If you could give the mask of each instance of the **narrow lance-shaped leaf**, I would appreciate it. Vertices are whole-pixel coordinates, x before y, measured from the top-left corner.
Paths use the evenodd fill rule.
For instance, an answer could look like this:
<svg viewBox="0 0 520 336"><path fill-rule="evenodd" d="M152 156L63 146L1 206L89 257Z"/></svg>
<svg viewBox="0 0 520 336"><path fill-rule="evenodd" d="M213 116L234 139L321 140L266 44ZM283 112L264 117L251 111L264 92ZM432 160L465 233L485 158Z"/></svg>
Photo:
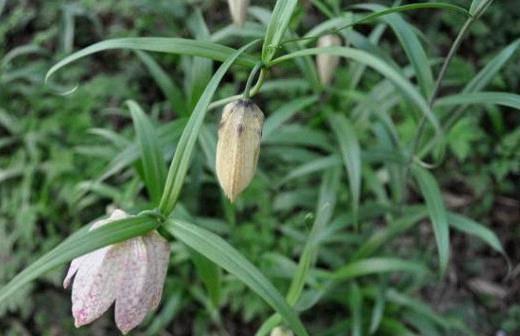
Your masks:
<svg viewBox="0 0 520 336"><path fill-rule="evenodd" d="M481 224L478 223L467 217L454 213L449 212L447 216L448 216L448 220L451 226L458 230L474 236L479 238L498 252L505 256L507 256L500 241L494 232Z"/></svg>
<svg viewBox="0 0 520 336"><path fill-rule="evenodd" d="M271 20L267 28L262 49L262 61L268 64L273 58L290 21L293 12L297 4L298 0L278 0L275 5L271 18Z"/></svg>
<svg viewBox="0 0 520 336"><path fill-rule="evenodd" d="M183 221L175 220L170 220L166 222L166 229L178 239L238 278L272 307L284 318L290 327L297 335L302 336L308 335L304 327L295 312L282 297L276 289L262 273L236 250L220 237L207 230L192 224Z"/></svg>
<svg viewBox="0 0 520 336"><path fill-rule="evenodd" d="M219 267L197 251L190 249L191 258L196 268L199 277L203 283L207 290L211 301L214 307L218 308L220 301L221 271Z"/></svg>
<svg viewBox="0 0 520 336"><path fill-rule="evenodd" d="M363 320L362 316L363 296L359 287L356 282L351 282L349 289L349 294L347 299L350 311L351 311L351 318L352 322L351 329L352 331L351 336L362 336L362 320Z"/></svg>
<svg viewBox="0 0 520 336"><path fill-rule="evenodd" d="M294 115L302 110L308 106L316 102L319 97L315 95L305 97L300 97L295 99L288 103L283 105L274 112L268 116L264 123L262 133L262 138L265 139L269 137L272 133L286 121L290 119Z"/></svg>
<svg viewBox="0 0 520 336"><path fill-rule="evenodd" d="M191 110L195 106L204 90L211 77L213 68L213 63L210 59L199 57L192 57L190 65L188 87L189 107ZM210 40L210 33L200 9L196 9L188 21L188 26L197 41Z"/></svg>
<svg viewBox="0 0 520 336"><path fill-rule="evenodd" d="M520 39L517 39L502 50L486 64L470 82L464 87L463 91L464 93L480 91L482 89L488 84L506 63L515 53L520 46Z"/></svg>
<svg viewBox="0 0 520 336"><path fill-rule="evenodd" d="M260 41L256 40L239 49L230 56L218 69L211 79L196 105L179 141L175 154L171 163L167 178L166 183L159 207L163 214L169 214L174 208L184 181L191 158L194 147L210 102L218 86L224 75L237 58L249 48Z"/></svg>
<svg viewBox="0 0 520 336"><path fill-rule="evenodd" d="M337 189L339 185L340 171L336 168L331 168L324 175L320 189L319 199L316 208L316 216L311 231L308 236L295 273L293 277L286 297L289 304L294 306L300 297L303 290L312 266L315 263L319 247L319 236L323 231L330 220L334 210L336 201ZM278 314L274 314L262 324L255 336L262 336L266 335L271 331L273 327L281 323L281 316Z"/></svg>
<svg viewBox="0 0 520 336"><path fill-rule="evenodd" d="M427 118L433 126L437 133L441 133L440 125L438 120L429 107L425 99L405 77L395 69L389 65L383 60L364 51L346 47L327 47L323 48L314 48L306 49L276 58L270 63L273 65L281 63L290 59L307 55L316 55L322 53L326 53L336 55L350 59L360 63L365 64L375 70L395 84L408 99L415 104Z"/></svg>
<svg viewBox="0 0 520 336"><path fill-rule="evenodd" d="M334 271L329 277L336 280L346 280L366 275L393 272L406 272L418 274L426 273L427 269L423 265L416 262L394 258L385 258L382 257L378 258L369 258L351 262Z"/></svg>
<svg viewBox="0 0 520 336"><path fill-rule="evenodd" d="M449 261L450 251L450 245L449 228L447 218L447 213L443 201L440 189L435 179L431 173L420 167L414 166L412 170L421 192L424 198L425 199L436 240L439 258L439 264L442 276L444 275Z"/></svg>
<svg viewBox="0 0 520 336"><path fill-rule="evenodd" d="M131 113L140 149L144 172L145 184L153 202L158 205L162 192L166 175L165 161L164 160L155 131L155 128L137 103L133 101L128 101L127 104Z"/></svg>
<svg viewBox="0 0 520 336"><path fill-rule="evenodd" d="M124 38L112 39L99 42L76 52L66 57L53 66L49 70L45 77L46 81L57 71L63 67L83 57L102 51L114 49L126 49L152 51L176 54L199 56L221 61L225 60L236 51L231 48L218 44L205 41L201 41L179 38L151 37L138 37L134 38ZM237 64L248 67L252 67L257 63L252 57L244 55L237 60Z"/></svg>
<svg viewBox="0 0 520 336"><path fill-rule="evenodd" d="M391 14L382 17L382 20L389 24L392 28L397 36L415 71L422 93L425 97L429 97L433 87L433 76L431 70L430 63L426 54L412 26L407 22L398 14ZM379 11L387 9L386 7L374 4L361 4L354 7L375 11Z"/></svg>
<svg viewBox="0 0 520 336"><path fill-rule="evenodd" d="M153 58L145 52L136 49L136 53L148 70L167 99L174 112L182 116L186 116L188 113L185 100L181 90L169 76Z"/></svg>
<svg viewBox="0 0 520 336"><path fill-rule="evenodd" d="M347 171L352 199L352 205L354 220L354 224L357 225L357 220L361 188L361 153L360 148L355 131L351 124L345 116L338 114L334 114L329 117L329 122L339 144L341 155Z"/></svg>
<svg viewBox="0 0 520 336"><path fill-rule="evenodd" d="M372 335L376 333L381 323L383 317L386 304L385 295L386 285L382 283L378 289L375 299L375 302L373 307L371 317L369 330L369 334Z"/></svg>
<svg viewBox="0 0 520 336"><path fill-rule="evenodd" d="M435 106L447 106L460 105L483 104L500 105L513 108L514 109L520 110L520 95L512 93L502 92L469 92L467 93L461 93L453 95L443 97L439 99L435 102Z"/></svg>

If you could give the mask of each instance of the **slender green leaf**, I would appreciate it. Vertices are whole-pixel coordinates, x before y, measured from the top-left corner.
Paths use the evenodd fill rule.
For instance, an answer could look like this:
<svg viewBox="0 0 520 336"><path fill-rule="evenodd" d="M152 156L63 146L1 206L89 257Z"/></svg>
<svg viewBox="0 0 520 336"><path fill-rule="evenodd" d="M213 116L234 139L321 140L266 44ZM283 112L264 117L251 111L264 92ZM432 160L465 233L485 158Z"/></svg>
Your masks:
<svg viewBox="0 0 520 336"><path fill-rule="evenodd" d="M476 19L485 12L486 9L490 6L493 1L494 0L473 0L470 7L469 11L471 15L475 16Z"/></svg>
<svg viewBox="0 0 520 336"><path fill-rule="evenodd" d="M444 275L449 262L450 252L450 246L449 227L447 219L447 214L442 197L440 189L435 179L431 173L421 167L415 166L412 170L426 203L436 240L439 258L439 265L442 275Z"/></svg>
<svg viewBox="0 0 520 336"><path fill-rule="evenodd" d="M329 156L313 160L300 166L293 169L279 182L280 185L292 179L296 178L317 172L324 170L328 168L341 165L342 161L340 157L336 155L331 155Z"/></svg>
<svg viewBox="0 0 520 336"><path fill-rule="evenodd" d="M186 105L185 99L181 90L175 83L154 59L154 58L149 55L145 52L136 49L136 53L146 67L157 84L167 99L173 111L182 116L187 116L188 112Z"/></svg>
<svg viewBox="0 0 520 336"><path fill-rule="evenodd" d="M207 290L212 303L214 307L218 308L220 301L221 273L220 268L214 263L198 252L192 249L190 249L191 258L195 266L200 279L203 283Z"/></svg>
<svg viewBox="0 0 520 336"><path fill-rule="evenodd" d="M214 74L200 98L182 134L170 166L163 195L159 207L163 214L169 214L173 210L179 196L191 159L192 154L196 141L210 102L220 82L229 68L240 55L259 41L256 40L239 49L230 56L219 68Z"/></svg>
<svg viewBox="0 0 520 336"><path fill-rule="evenodd" d="M169 53L204 57L220 61L224 61L234 53L234 49L218 44L205 41L201 41L179 38L151 37L138 37L134 38L121 38L102 41L76 52L68 56L50 68L45 77L46 81L57 71L63 67L83 57L102 51L114 49L125 49L140 50ZM254 59L246 55L243 55L237 59L237 64L248 67L252 67L257 63Z"/></svg>
<svg viewBox="0 0 520 336"><path fill-rule="evenodd" d="M416 262L404 260L396 258L385 258L382 257L378 258L369 258L351 262L341 267L332 273L330 277L336 280L343 280L350 279L366 275L391 272L406 272L418 274L426 273L427 269L421 264Z"/></svg>
<svg viewBox="0 0 520 336"><path fill-rule="evenodd" d="M424 98L405 77L381 59L370 54L364 51L346 47L326 47L322 48L314 48L306 49L276 58L270 63L273 65L298 57L307 55L330 54L347 58L366 65L377 71L396 85L402 92L409 99L416 105L432 124L437 132L441 132L439 123L437 117L433 114Z"/></svg>
<svg viewBox="0 0 520 336"><path fill-rule="evenodd" d="M448 221L454 228L458 230L469 234L479 238L498 252L506 256L505 250L504 250L500 241L494 232L481 224L478 223L467 217L460 215L454 213L448 212Z"/></svg>
<svg viewBox="0 0 520 336"><path fill-rule="evenodd" d="M269 281L259 270L223 239L209 231L198 226L179 220L168 220L166 223L167 230L178 239L210 260L238 278L263 299L281 315L296 334L301 336L308 335L298 317L294 311L283 298L276 289Z"/></svg>
<svg viewBox="0 0 520 336"><path fill-rule="evenodd" d="M410 211L406 216L392 222L386 227L383 229L378 230L359 247L352 257L352 260L355 260L368 257L374 253L385 244L389 241L411 228L422 219L427 216L427 211L421 207L419 210Z"/></svg>
<svg viewBox="0 0 520 336"><path fill-rule="evenodd" d="M381 285L377 293L375 298L375 302L373 307L371 317L369 330L369 334L372 335L377 332L382 320L384 313L386 304L385 291L385 286Z"/></svg>
<svg viewBox="0 0 520 336"><path fill-rule="evenodd" d="M351 336L363 336L362 325L362 313L363 297L360 289L356 282L352 281L349 287L348 303L351 314L352 325L351 326L352 331Z"/></svg>
<svg viewBox="0 0 520 336"><path fill-rule="evenodd" d="M402 323L397 320L393 319L389 317L384 317L381 323L381 331L385 334L391 335L408 336L418 336L417 334L413 332L409 329Z"/></svg>
<svg viewBox="0 0 520 336"><path fill-rule="evenodd" d="M198 101L211 77L213 68L213 63L210 59L199 57L193 57L190 63L190 66L188 72L188 88L189 106L191 111ZM210 40L210 34L208 28L200 10L197 8L189 19L188 22L188 26L197 41Z"/></svg>
<svg viewBox="0 0 520 336"><path fill-rule="evenodd" d="M295 274L294 273L293 279L288 292L287 297L289 304L294 305L300 296L312 265L315 261L317 256L319 245L319 240L318 238L330 220L334 210L339 182L340 175L338 169L333 168L327 171L324 175L320 190L319 198L316 211L316 217L308 237Z"/></svg>
<svg viewBox="0 0 520 336"><path fill-rule="evenodd" d="M512 93L502 92L469 92L465 93L461 93L440 98L436 101L435 105L438 106L466 105L473 104L485 104L500 105L510 107L515 109L520 110L520 95Z"/></svg>
<svg viewBox="0 0 520 336"><path fill-rule="evenodd" d="M276 3L268 26L266 32L262 49L262 61L267 64L271 61L275 54L286 30L291 18L293 12L297 4L298 0L278 0Z"/></svg>
<svg viewBox="0 0 520 336"><path fill-rule="evenodd" d="M352 207L354 219L354 223L357 227L357 221L360 197L361 189L361 168L362 164L361 159L361 152L356 133L350 121L344 116L340 114L334 114L329 116L329 122L339 144L341 155L347 171L352 199Z"/></svg>
<svg viewBox="0 0 520 336"><path fill-rule="evenodd" d="M165 163L155 131L155 128L137 103L130 100L127 103L131 113L138 141L140 148L143 165L145 181L146 186L153 202L158 205L163 190L166 173Z"/></svg>
<svg viewBox="0 0 520 336"><path fill-rule="evenodd" d="M303 290L312 266L315 262L317 257L320 241L319 237L330 220L334 210L339 182L340 175L338 169L332 168L325 173L321 184L319 197L316 210L316 216L311 231L308 236L296 270L294 274L286 297L288 302L291 306L295 305L300 297ZM275 314L264 322L255 335L258 336L265 336L275 326L281 323L281 315Z"/></svg>
<svg viewBox="0 0 520 336"><path fill-rule="evenodd" d="M520 46L520 39L517 39L502 50L492 59L488 62L484 68L464 87L463 92L466 93L479 91L482 89L491 81L504 65L515 53Z"/></svg>
<svg viewBox="0 0 520 336"><path fill-rule="evenodd" d="M272 133L286 121L299 112L308 106L315 103L319 97L314 95L307 97L299 97L284 105L283 105L269 116L266 120L263 126L262 136L264 139L269 137Z"/></svg>
<svg viewBox="0 0 520 336"><path fill-rule="evenodd" d="M4 303L7 298L26 284L52 269L77 257L105 246L126 240L146 233L154 229L158 226L158 222L147 216L137 216L112 222L108 225L103 226L88 232L88 226L86 226L72 235L53 249L42 256L25 269L0 289L0 303Z"/></svg>
<svg viewBox="0 0 520 336"><path fill-rule="evenodd" d="M391 14L382 17L382 20L390 25L397 36L414 69L422 93L425 97L429 97L433 88L433 77L429 61L427 56L412 26L407 22L398 14ZM374 11L383 11L388 9L384 6L375 4L361 4L354 7Z"/></svg>

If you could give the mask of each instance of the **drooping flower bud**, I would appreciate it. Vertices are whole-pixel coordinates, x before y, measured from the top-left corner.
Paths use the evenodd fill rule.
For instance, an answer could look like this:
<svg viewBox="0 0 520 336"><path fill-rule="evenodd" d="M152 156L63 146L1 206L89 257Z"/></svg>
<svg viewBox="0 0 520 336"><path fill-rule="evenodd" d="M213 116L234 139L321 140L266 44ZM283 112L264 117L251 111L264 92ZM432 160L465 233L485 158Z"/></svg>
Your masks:
<svg viewBox="0 0 520 336"><path fill-rule="evenodd" d="M278 326L271 330L270 336L294 336L293 332L291 330Z"/></svg>
<svg viewBox="0 0 520 336"><path fill-rule="evenodd" d="M246 19L247 11L247 10L249 6L249 0L228 0L229 7L233 21L239 27L243 25Z"/></svg>
<svg viewBox="0 0 520 336"><path fill-rule="evenodd" d="M330 83L334 75L336 69L339 63L339 56L327 54L319 54L316 59L316 60L320 81L324 86ZM319 38L318 43L318 47L322 47L341 46L341 40L337 35L329 34L330 35L325 35Z"/></svg>
<svg viewBox="0 0 520 336"><path fill-rule="evenodd" d="M219 127L217 148L216 153L216 173L220 184L227 197L233 202L236 198L250 183L255 173L259 155L261 137L264 118L263 112L252 101L245 99L241 99L230 103L224 107Z"/></svg>

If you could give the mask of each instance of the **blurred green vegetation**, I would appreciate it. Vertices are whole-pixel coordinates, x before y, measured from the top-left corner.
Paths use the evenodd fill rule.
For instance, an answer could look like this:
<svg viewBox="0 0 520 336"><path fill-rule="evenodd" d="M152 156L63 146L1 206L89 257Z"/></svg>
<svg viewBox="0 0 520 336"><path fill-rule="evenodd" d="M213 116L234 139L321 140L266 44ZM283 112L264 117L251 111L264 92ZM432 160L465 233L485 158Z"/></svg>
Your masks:
<svg viewBox="0 0 520 336"><path fill-rule="evenodd" d="M255 100L267 117L278 112L289 119L264 138L256 179L233 206L224 199L213 174L212 158L219 112L210 110L181 198L182 208L177 215L194 217L199 224L219 234L255 264L285 294L309 233L326 200L332 206L316 265L299 305L311 307L317 299L321 302L301 315L312 335L340 335L357 314L363 314L363 330L368 331L378 303L385 306L378 335L404 335L402 327L422 335L455 335L468 328L479 334L494 335L499 329L512 336L520 332L520 292L518 266L508 275L505 259L477 238L452 230L451 244L452 259L446 276L439 280L435 242L429 222L416 214L424 211L419 190L407 181L395 182L396 166L377 159L364 162L359 231L354 229L349 184L336 147L336 138L327 117L330 111L359 116L355 131L364 155L376 154L391 142L385 119L375 116L356 99L370 100L368 93L383 82L378 74L367 70L356 89L349 91L353 64L343 61L336 74L335 91L317 96L294 63L288 62L273 70L263 92ZM48 69L66 55L101 40L118 37L149 36L208 38L203 26L212 34L227 26L230 20L225 1L138 0L134 1L57 1L0 0L0 285L8 281L25 266L80 227L104 214L108 206L136 210L144 208L148 200L142 181L142 164L127 150L136 139L125 100L136 100L157 124L166 158L171 158L187 117L216 66L211 62L191 57L149 53L152 64L132 51L116 50L95 54L64 68L46 85L43 79ZM520 259L519 195L520 153L519 111L509 107L472 105L446 136L448 152L441 166L434 170L448 208L480 222L496 233L515 267ZM222 289L217 303L210 297L191 260L191 250L174 241L170 268L161 307L136 334L163 335L219 335L223 327L231 335L251 335L272 314L270 307L233 277L222 273ZM70 312L70 293L60 288L64 269L57 269L32 284L0 308L0 335L113 335L116 331L108 315L88 327L75 330ZM449 69L440 95L455 93L505 47L520 37L520 6L513 1L495 2L473 27ZM355 254L381 231L410 220L410 230L384 242L366 256L407 259L427 266L431 272L366 276L330 289L320 282L319 270L338 268L357 259ZM434 65L445 55L465 18L443 10L421 10L399 14L412 24ZM365 36L381 28L380 50L403 68L409 62L392 30L373 24L360 26L357 32ZM487 86L490 91L520 92L520 64L517 51ZM405 101L391 106L397 136L405 142L412 138L419 122ZM325 19L312 1L303 1L291 23L301 36ZM217 99L240 93L248 74L244 68L234 67L217 93ZM158 63L182 95L169 100L152 66ZM239 47L249 38L230 35L218 43ZM346 9L350 3L332 0L317 2ZM255 6L271 9L275 1L252 1ZM59 95L78 83L78 89L70 95ZM468 1L458 0L448 2L467 7ZM260 26L258 18L247 28ZM393 1L379 2L390 6Z"/></svg>

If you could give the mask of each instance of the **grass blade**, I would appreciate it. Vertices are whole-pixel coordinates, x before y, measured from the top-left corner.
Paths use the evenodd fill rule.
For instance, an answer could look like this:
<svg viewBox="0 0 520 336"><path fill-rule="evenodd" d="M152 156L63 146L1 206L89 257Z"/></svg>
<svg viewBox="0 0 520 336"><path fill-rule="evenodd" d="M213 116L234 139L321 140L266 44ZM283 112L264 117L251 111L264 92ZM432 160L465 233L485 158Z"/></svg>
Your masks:
<svg viewBox="0 0 520 336"><path fill-rule="evenodd" d="M363 297L360 289L356 282L352 282L349 287L348 303L351 314L352 325L351 326L352 331L351 336L359 336L363 335L362 330L362 313Z"/></svg>
<svg viewBox="0 0 520 336"><path fill-rule="evenodd" d="M316 102L318 97L315 95L307 97L299 97L284 105L270 115L265 121L263 128L262 134L263 140L267 138L279 127L293 116L308 106Z"/></svg>
<svg viewBox="0 0 520 336"><path fill-rule="evenodd" d="M138 37L134 38L125 38L111 39L99 42L72 54L66 57L50 68L45 77L45 82L57 71L68 64L86 56L102 51L114 49L125 49L140 50L178 54L204 57L220 61L225 61L235 50L225 46L205 41L201 41L179 38L151 37ZM243 55L237 60L237 64L249 67L253 67L257 62L251 57Z"/></svg>
<svg viewBox="0 0 520 336"><path fill-rule="evenodd" d="M431 111L425 99L405 77L400 73L381 59L370 54L364 51L346 47L327 47L323 48L313 48L301 50L293 53L276 58L271 62L271 66L294 58L309 55L315 55L325 53L347 58L366 65L375 70L388 79L397 86L406 97L415 104L428 119L438 133L442 132L441 131L438 119Z"/></svg>
<svg viewBox="0 0 520 336"><path fill-rule="evenodd" d="M517 39L502 50L495 57L489 61L483 69L464 87L463 93L480 91L483 88L489 83L500 70L504 65L515 53L520 46L520 39Z"/></svg>
<svg viewBox="0 0 520 336"><path fill-rule="evenodd" d="M174 112L182 116L187 116L188 112L186 105L185 99L181 90L155 60L145 52L136 49L136 53L148 70L167 99Z"/></svg>
<svg viewBox="0 0 520 336"><path fill-rule="evenodd" d="M172 235L213 262L238 278L263 299L281 315L286 321L290 327L297 335L304 336L308 335L298 317L294 311L283 298L276 289L262 273L236 250L220 237L205 229L189 223L177 220L170 220L166 223L166 227Z"/></svg>
<svg viewBox="0 0 520 336"><path fill-rule="evenodd" d="M345 280L367 275L392 272L406 272L418 274L423 274L428 270L421 264L416 262L394 258L380 257L378 258L369 258L351 262L341 267L331 274L331 278L337 280Z"/></svg>
<svg viewBox="0 0 520 336"><path fill-rule="evenodd" d="M155 134L155 129L151 122L136 102L130 100L127 103L131 113L140 149L144 172L145 184L148 190L148 192L154 204L158 204L163 190L166 173L165 163L156 133Z"/></svg>
<svg viewBox="0 0 520 336"><path fill-rule="evenodd" d="M468 92L448 96L438 99L435 104L437 106L466 105L475 104L483 104L500 105L520 110L520 95L512 93L502 92Z"/></svg>
<svg viewBox="0 0 520 336"><path fill-rule="evenodd" d="M355 131L350 122L345 116L338 114L334 114L329 117L330 126L333 130L340 147L341 155L347 171L352 199L352 205L354 221L354 225L357 226L357 221L361 189L361 152Z"/></svg>
<svg viewBox="0 0 520 336"><path fill-rule="evenodd" d="M433 175L425 169L415 166L412 170L421 192L425 200L428 209L429 215L433 228L437 245L441 275L444 275L449 261L450 253L449 229L446 210L443 201L440 189Z"/></svg>
<svg viewBox="0 0 520 336"><path fill-rule="evenodd" d="M291 18L293 12L297 4L298 0L278 0L275 5L269 24L267 28L262 49L262 61L267 64L271 61L275 54L286 30Z"/></svg>
<svg viewBox="0 0 520 336"><path fill-rule="evenodd" d="M450 212L448 212L448 221L452 227L456 228L455 229L477 237L501 254L506 256L505 250L504 250L500 241L494 232L481 224L476 222L471 219L461 215Z"/></svg>
<svg viewBox="0 0 520 336"><path fill-rule="evenodd" d="M391 14L389 15L382 16L382 20L390 25L397 36L414 69L422 93L425 97L429 97L433 88L433 76L428 58L412 26L407 22L398 14ZM354 7L374 11L384 12L389 9L384 6L375 4L361 4Z"/></svg>

